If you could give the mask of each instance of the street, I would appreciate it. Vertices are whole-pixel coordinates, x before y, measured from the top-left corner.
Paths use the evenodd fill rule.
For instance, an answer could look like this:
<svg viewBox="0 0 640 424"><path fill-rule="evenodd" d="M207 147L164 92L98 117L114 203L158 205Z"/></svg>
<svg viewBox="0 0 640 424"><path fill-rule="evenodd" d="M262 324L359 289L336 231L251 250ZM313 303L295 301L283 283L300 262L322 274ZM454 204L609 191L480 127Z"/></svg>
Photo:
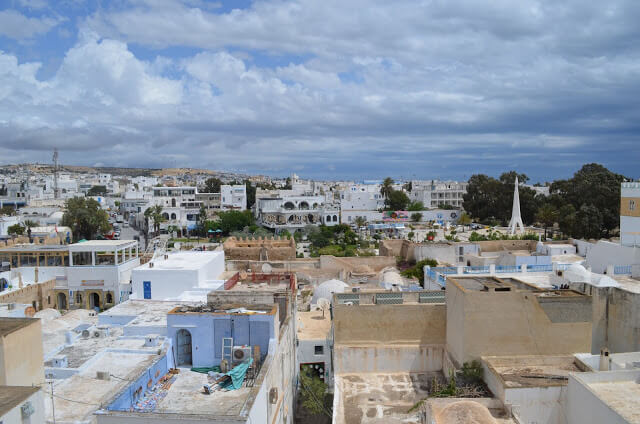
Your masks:
<svg viewBox="0 0 640 424"><path fill-rule="evenodd" d="M123 224L119 224L120 238L122 240L133 240L134 236L138 235L140 239L139 242L139 251L142 252L145 250L144 240L144 236L142 232L139 232L134 228L130 226L124 226Z"/></svg>

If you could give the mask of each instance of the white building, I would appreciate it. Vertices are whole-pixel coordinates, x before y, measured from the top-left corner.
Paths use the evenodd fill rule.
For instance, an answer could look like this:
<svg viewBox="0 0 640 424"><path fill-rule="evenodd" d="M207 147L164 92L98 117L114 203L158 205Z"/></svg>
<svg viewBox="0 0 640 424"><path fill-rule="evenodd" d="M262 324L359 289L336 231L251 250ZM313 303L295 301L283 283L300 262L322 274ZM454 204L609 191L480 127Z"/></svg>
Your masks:
<svg viewBox="0 0 640 424"><path fill-rule="evenodd" d="M247 210L247 204L246 185L221 185L221 210Z"/></svg>
<svg viewBox="0 0 640 424"><path fill-rule="evenodd" d="M437 208L445 204L457 207L462 207L464 194L466 194L468 182L446 181L433 180L423 181L411 181L412 189L408 197L413 201L419 201L423 203L426 208Z"/></svg>
<svg viewBox="0 0 640 424"><path fill-rule="evenodd" d="M45 422L44 394L40 387L22 386L0 386L0 423L13 424L11 423L22 424L36 424Z"/></svg>
<svg viewBox="0 0 640 424"><path fill-rule="evenodd" d="M640 245L640 182L623 182L621 188L620 228L620 239L622 245L635 247Z"/></svg>
<svg viewBox="0 0 640 424"><path fill-rule="evenodd" d="M4 236L8 236L8 228L14 225L18 224L22 222L22 218L19 216L0 216L0 237Z"/></svg>
<svg viewBox="0 0 640 424"><path fill-rule="evenodd" d="M206 302L206 296L209 291L217 289L224 285L225 264L223 251L210 251L198 252L189 251L172 253L162 256L136 268L132 272L132 299L175 300L189 300Z"/></svg>
<svg viewBox="0 0 640 424"><path fill-rule="evenodd" d="M265 227L277 230L285 230L293 231L303 228L307 225L338 225L340 212L337 205L325 204L325 197L321 195L298 195L289 190L278 190L274 191L259 191L256 197L256 203L254 211L257 222Z"/></svg>
<svg viewBox="0 0 640 424"><path fill-rule="evenodd" d="M131 291L131 271L140 264L137 241L129 240L93 240L69 245L17 245L0 250L0 262L8 262L11 266L11 280L17 288L16 281L22 281L27 284L55 279L56 283L54 288L55 300L58 309L93 308L97 307L102 308L112 306L127 299Z"/></svg>

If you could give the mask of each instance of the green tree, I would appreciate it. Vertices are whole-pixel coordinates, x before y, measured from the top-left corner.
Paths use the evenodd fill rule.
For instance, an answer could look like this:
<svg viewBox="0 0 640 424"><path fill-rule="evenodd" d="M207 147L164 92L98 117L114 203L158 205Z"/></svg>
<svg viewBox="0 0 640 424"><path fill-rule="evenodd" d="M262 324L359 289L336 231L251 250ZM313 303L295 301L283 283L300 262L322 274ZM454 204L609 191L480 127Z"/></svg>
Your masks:
<svg viewBox="0 0 640 424"><path fill-rule="evenodd" d="M62 225L71 228L75 240L82 239L93 239L98 235L109 230L110 226L107 212L101 209L100 205L96 200L89 198L75 197L65 201L65 212L62 219Z"/></svg>
<svg viewBox="0 0 640 424"><path fill-rule="evenodd" d="M545 231L544 235L545 241L547 238L547 231L548 227L553 226L556 221L557 217L557 211L553 205L549 203L544 203L538 210L536 214L536 220L542 224Z"/></svg>
<svg viewBox="0 0 640 424"><path fill-rule="evenodd" d="M205 193L220 193L221 189L222 182L220 179L213 177L206 179L203 189Z"/></svg>
<svg viewBox="0 0 640 424"><path fill-rule="evenodd" d="M16 215L16 211L14 207L7 205L3 205L1 209L0 207L0 216L4 215L11 216L12 216Z"/></svg>
<svg viewBox="0 0 640 424"><path fill-rule="evenodd" d="M462 225L464 230L466 226L471 225L472 221L472 220L468 213L464 212L462 212L462 213L458 220L458 224Z"/></svg>
<svg viewBox="0 0 640 424"><path fill-rule="evenodd" d="M154 231L157 237L160 231L160 223L167 221L163 214L163 209L161 205L155 205L150 207L145 210L144 215L147 220L147 229L149 226L149 220L153 221Z"/></svg>
<svg viewBox="0 0 640 424"><path fill-rule="evenodd" d="M364 217L360 216L358 216L357 218L356 216L355 223L357 228L363 227L366 225L367 221Z"/></svg>
<svg viewBox="0 0 640 424"><path fill-rule="evenodd" d="M621 183L625 180L624 176L610 171L600 164L593 163L584 165L571 179L554 181L550 187L550 194L559 204L555 205L558 210L565 204L571 204L575 210L580 215L576 221L571 236L578 237L587 235L597 238L602 236L608 237L613 230L619 226L620 196ZM592 227L601 220L599 233ZM594 208L600 212L595 213Z"/></svg>
<svg viewBox="0 0 640 424"><path fill-rule="evenodd" d="M421 211L425 210L425 206L424 206L423 202L419 201L413 201L415 202L410 202L407 209L409 211Z"/></svg>
<svg viewBox="0 0 640 424"><path fill-rule="evenodd" d="M28 220L23 221L23 226L26 228L31 228L39 226L37 225L39 224L35 221L27 219Z"/></svg>
<svg viewBox="0 0 640 424"><path fill-rule="evenodd" d="M573 205L567 204L561 207L558 211L558 222L560 230L564 236L571 235L575 234L574 230L576 223L576 211Z"/></svg>
<svg viewBox="0 0 640 424"><path fill-rule="evenodd" d="M90 188L87 192L87 196L104 196L107 194L107 190L106 186L102 185L95 185Z"/></svg>
<svg viewBox="0 0 640 424"><path fill-rule="evenodd" d="M15 224L8 227L7 230L8 235L15 236L19 236L24 234L25 227L18 223L19 224Z"/></svg>
<svg viewBox="0 0 640 424"><path fill-rule="evenodd" d="M254 226L254 217L250 211L238 211L233 210L229 211L218 212L218 221L212 221L212 229L220 229L224 235L228 235L232 232L237 231L241 231L246 227Z"/></svg>
<svg viewBox="0 0 640 424"><path fill-rule="evenodd" d="M411 220L414 222L420 222L422 219L422 213L416 212L412 214L411 215Z"/></svg>
<svg viewBox="0 0 640 424"><path fill-rule="evenodd" d="M412 181L409 181L403 185L403 189L408 192L411 192L412 190Z"/></svg>
<svg viewBox="0 0 640 424"><path fill-rule="evenodd" d="M406 208L409 203L409 198L405 193L401 191L393 190L387 199L388 210L406 210Z"/></svg>
<svg viewBox="0 0 640 424"><path fill-rule="evenodd" d="M207 213L207 211L204 205L202 205L197 216L196 223L197 221L197 229L199 233L199 235L203 237L207 235L206 223L208 218Z"/></svg>
<svg viewBox="0 0 640 424"><path fill-rule="evenodd" d="M392 178L388 177L386 178L385 178L381 186L380 193L382 195L387 199L388 199L393 191L393 186L394 182Z"/></svg>
<svg viewBox="0 0 640 424"><path fill-rule="evenodd" d="M309 367L304 367L300 375L302 405L312 414L317 415L324 414L331 418L332 414L325 401L325 396L327 389L327 385L317 376L313 374Z"/></svg>

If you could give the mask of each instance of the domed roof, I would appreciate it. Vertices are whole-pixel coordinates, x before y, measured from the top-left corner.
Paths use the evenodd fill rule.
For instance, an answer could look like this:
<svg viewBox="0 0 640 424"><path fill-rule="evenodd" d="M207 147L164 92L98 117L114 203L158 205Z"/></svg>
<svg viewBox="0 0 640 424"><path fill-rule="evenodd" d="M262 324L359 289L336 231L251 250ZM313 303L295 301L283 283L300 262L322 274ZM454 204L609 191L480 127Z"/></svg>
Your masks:
<svg viewBox="0 0 640 424"><path fill-rule="evenodd" d="M467 424L471 423L476 424L496 424L497 422L492 416L487 407L477 402L471 401L459 401L448 404L437 414L436 421L437 424Z"/></svg>
<svg viewBox="0 0 640 424"><path fill-rule="evenodd" d="M314 291L311 304L317 304L320 298L324 298L331 301L334 293L343 293L349 286L349 285L339 280L335 279L331 279L324 282L317 286Z"/></svg>
<svg viewBox="0 0 640 424"><path fill-rule="evenodd" d="M564 273L564 277L571 282L591 282L591 272L586 269L581 265L577 264L573 264L568 267Z"/></svg>

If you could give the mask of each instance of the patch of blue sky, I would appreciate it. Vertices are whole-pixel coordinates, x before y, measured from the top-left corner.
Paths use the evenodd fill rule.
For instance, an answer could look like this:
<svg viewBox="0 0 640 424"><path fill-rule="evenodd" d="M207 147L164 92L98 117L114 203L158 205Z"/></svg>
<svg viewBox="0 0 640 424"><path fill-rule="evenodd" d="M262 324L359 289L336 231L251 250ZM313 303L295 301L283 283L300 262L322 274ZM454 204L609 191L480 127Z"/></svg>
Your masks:
<svg viewBox="0 0 640 424"><path fill-rule="evenodd" d="M360 74L354 71L349 71L345 72L342 72L338 73L338 77L339 77L342 83L346 83L357 84L359 85L364 83L365 81L364 77Z"/></svg>

